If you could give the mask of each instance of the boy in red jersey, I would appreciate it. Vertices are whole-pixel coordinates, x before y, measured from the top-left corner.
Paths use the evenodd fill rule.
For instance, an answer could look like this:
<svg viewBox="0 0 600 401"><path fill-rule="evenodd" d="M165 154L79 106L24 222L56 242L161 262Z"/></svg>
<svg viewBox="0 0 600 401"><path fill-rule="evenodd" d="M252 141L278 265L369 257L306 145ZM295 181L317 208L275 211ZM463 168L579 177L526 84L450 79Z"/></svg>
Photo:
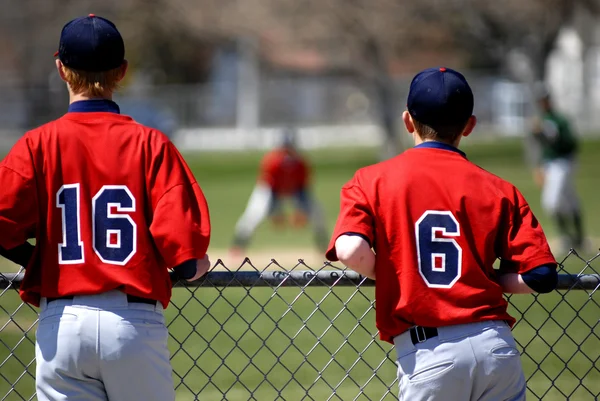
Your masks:
<svg viewBox="0 0 600 401"><path fill-rule="evenodd" d="M521 194L514 186L471 163L458 148L461 138L470 134L475 126L473 94L465 78L453 69L433 68L420 72L412 81L403 118L407 129L414 137L415 147L390 160L360 169L341 191L341 210L326 257L332 261L339 260L353 270L376 281L376 322L382 340L393 343L396 349L401 400L525 400L526 385L516 344L511 332L515 319L508 314L503 292L513 293L550 292L557 286L556 263L541 227ZM499 270L492 269L497 258L501 260Z"/></svg>
<svg viewBox="0 0 600 401"><path fill-rule="evenodd" d="M310 187L310 167L308 162L298 151L296 144L296 133L289 129L284 132L282 143L279 147L267 153L261 161L259 177L244 212L237 222L231 252L234 257L241 256L258 226L269 216L276 226L283 226L285 222L285 217L282 210L282 201L289 197L293 200L295 209L292 219L293 226L303 227L308 220L312 226L316 244L322 251L326 250L328 235L325 225L322 209L312 195Z"/></svg>
<svg viewBox="0 0 600 401"><path fill-rule="evenodd" d="M210 235L208 205L196 180L176 148L162 133L139 124L121 113L111 97L127 70L122 37L112 22L90 14L67 23L61 32L56 68L69 89L70 103L67 115L24 134L0 165L0 186L4 189L0 204L0 246L14 253L30 238L36 238L35 250L27 264L20 294L24 301L41 308L36 338L36 387L38 400L147 400L166 401L175 399L163 311L171 299L171 283L168 268L173 268L183 279L196 280L209 269L210 263L206 254Z"/></svg>

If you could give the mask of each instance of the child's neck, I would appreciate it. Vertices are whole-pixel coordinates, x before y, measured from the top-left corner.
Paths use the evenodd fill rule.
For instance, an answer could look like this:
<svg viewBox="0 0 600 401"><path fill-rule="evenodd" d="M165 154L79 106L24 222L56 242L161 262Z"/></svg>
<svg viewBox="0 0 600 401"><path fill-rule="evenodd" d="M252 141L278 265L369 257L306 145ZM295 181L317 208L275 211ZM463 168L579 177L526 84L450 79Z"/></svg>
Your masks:
<svg viewBox="0 0 600 401"><path fill-rule="evenodd" d="M112 93L100 96L89 96L85 94L75 94L70 91L69 92L69 104L71 104L75 102L89 100L96 100L101 99L108 100L112 100Z"/></svg>
<svg viewBox="0 0 600 401"><path fill-rule="evenodd" d="M442 143L458 148L459 143L460 141L460 137L455 141L454 142L450 142L439 139L423 139L416 133L415 132L414 137L415 146L417 146L423 143L428 142L438 142Z"/></svg>

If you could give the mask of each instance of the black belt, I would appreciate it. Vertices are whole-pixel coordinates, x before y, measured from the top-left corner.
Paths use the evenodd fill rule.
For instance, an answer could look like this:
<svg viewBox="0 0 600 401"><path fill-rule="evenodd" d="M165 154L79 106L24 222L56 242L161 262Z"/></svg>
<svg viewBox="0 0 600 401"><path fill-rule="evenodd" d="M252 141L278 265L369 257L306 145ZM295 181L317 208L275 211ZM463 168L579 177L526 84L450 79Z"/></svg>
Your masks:
<svg viewBox="0 0 600 401"><path fill-rule="evenodd" d="M423 342L431 338L438 336L438 330L435 328L419 326L415 326L410 329L410 334L413 345Z"/></svg>
<svg viewBox="0 0 600 401"><path fill-rule="evenodd" d="M127 301L130 303L141 303L155 305L156 305L158 301L150 299L131 295L127 294ZM70 300L74 299L74 295L69 295L71 296L66 296L54 298L47 298L47 304L54 301L63 299L66 300Z"/></svg>

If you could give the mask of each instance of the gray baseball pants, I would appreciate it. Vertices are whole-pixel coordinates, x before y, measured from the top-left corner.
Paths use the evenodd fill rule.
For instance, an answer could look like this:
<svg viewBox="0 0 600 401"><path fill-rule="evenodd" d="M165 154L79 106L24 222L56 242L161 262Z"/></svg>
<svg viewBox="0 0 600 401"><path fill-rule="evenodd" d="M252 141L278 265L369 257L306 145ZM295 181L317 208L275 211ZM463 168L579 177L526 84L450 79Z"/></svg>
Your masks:
<svg viewBox="0 0 600 401"><path fill-rule="evenodd" d="M541 203L545 211L551 215L561 214L568 215L572 215L580 210L579 200L577 194L574 183L575 167L574 159L569 158L559 158L545 163L544 169L545 173Z"/></svg>
<svg viewBox="0 0 600 401"><path fill-rule="evenodd" d="M129 303L125 294L119 291L112 291L99 295L75 296L73 300L61 299L48 303L43 297L36 337L36 387L38 400L43 401L143 401L175 401L175 395L167 343L168 333L165 323L161 304L154 305L139 303Z"/></svg>
<svg viewBox="0 0 600 401"><path fill-rule="evenodd" d="M504 321L488 321L442 327L438 328L438 336L430 338L421 343L413 344L410 333L406 332L394 338L394 342L397 353L397 358L400 401L520 401L526 398L526 385L518 349L510 328Z"/></svg>

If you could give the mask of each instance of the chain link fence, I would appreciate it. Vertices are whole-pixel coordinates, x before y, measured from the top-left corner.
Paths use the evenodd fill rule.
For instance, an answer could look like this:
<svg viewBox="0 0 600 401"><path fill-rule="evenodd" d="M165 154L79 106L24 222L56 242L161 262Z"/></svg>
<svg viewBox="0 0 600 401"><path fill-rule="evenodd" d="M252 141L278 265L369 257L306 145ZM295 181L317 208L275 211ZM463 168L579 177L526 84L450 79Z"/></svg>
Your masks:
<svg viewBox="0 0 600 401"><path fill-rule="evenodd" d="M177 283L171 303L166 313L170 333L169 346L171 351L177 400L389 400L398 399L393 347L379 340L374 323L374 287L372 281L328 263L315 271L301 260L292 268L285 268L275 261L263 268L258 268L248 259L238 269L230 270L219 260L210 273L193 285ZM510 311L518 320L513 331L521 349L523 365L528 379L528 400L597 400L600 393L600 275L593 265L600 253L589 259L572 250L560 263L559 291L543 295L509 295ZM34 349L37 310L21 302L16 291L23 273L0 274L0 400L35 400L35 372Z"/></svg>

